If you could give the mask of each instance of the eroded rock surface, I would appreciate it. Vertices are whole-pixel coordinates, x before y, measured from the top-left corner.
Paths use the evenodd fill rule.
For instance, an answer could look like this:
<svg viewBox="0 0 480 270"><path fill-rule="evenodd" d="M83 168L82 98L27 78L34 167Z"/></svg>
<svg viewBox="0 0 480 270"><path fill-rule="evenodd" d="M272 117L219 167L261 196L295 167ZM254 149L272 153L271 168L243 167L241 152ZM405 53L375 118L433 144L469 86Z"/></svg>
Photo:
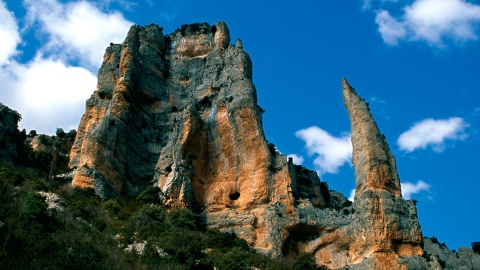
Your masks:
<svg viewBox="0 0 480 270"><path fill-rule="evenodd" d="M379 261L388 261L389 268L394 266L398 257L419 256L423 254L422 244L423 238L417 216L416 208L413 201L406 201L401 198L401 188L395 161L384 135L380 133L366 102L358 96L354 88L350 86L344 78L342 82L344 103L350 117L351 127L351 137L353 148L352 161L355 168L356 186L354 207L357 217L353 225L353 231L356 237L350 248L350 262L355 263L359 262L366 257L378 257Z"/></svg>
<svg viewBox="0 0 480 270"><path fill-rule="evenodd" d="M256 90L252 82L252 63L240 40L236 46L230 44L229 30L223 22L211 26L206 23L185 25L171 34L164 35L161 28L155 25L143 27L132 26L123 44L112 44L106 51L103 64L99 71L97 88L87 103L70 156L70 167L76 169L72 184L78 187L93 187L102 198L137 194L149 186L155 185L161 188L160 198L166 207L189 207L202 217L206 225L236 234L258 250L272 256L295 256L302 252L314 254L318 264L331 268L354 267L358 269L414 269L413 265L426 265L425 259L417 256L423 255L422 236L414 203L402 199L395 161L366 104L344 80L343 84L345 104L351 117L357 187L353 206L341 193L329 190L328 185L320 180L315 172L295 165L266 142L262 127L262 110L257 104Z"/></svg>

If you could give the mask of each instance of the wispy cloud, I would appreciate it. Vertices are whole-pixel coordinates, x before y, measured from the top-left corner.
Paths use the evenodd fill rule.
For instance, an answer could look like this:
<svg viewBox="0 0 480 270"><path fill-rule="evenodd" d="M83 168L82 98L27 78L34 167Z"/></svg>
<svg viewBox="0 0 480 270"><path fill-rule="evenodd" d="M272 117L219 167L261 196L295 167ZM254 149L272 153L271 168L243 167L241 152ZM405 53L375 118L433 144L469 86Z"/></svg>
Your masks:
<svg viewBox="0 0 480 270"><path fill-rule="evenodd" d="M388 10L380 8L377 10L376 21L380 33L385 43L391 45L396 45L401 41L423 41L432 46L439 47L443 47L446 40L451 40L459 43L478 39L478 28L480 25L480 6L461 0L415 0L412 4L404 7L402 16L396 17L392 16Z"/></svg>
<svg viewBox="0 0 480 270"><path fill-rule="evenodd" d="M8 10L6 4L2 1L0 1L0 66L4 65L9 63L9 59L17 53L17 46L21 41L15 16L12 12Z"/></svg>
<svg viewBox="0 0 480 270"><path fill-rule="evenodd" d="M378 30L380 33L385 43L391 45L398 45L399 40L405 38L407 34L407 31L404 23L400 22L396 19L391 16L388 11L382 10L377 13L375 21L378 26Z"/></svg>
<svg viewBox="0 0 480 270"><path fill-rule="evenodd" d="M118 12L113 12L105 13L90 2L82 1L72 2L64 4L58 1L52 0L25 0L29 23L40 25L40 33L44 35L48 38L48 42L40 49L41 53L51 58L61 59L64 61L77 61L95 71L97 70L101 63L105 49L111 41L118 43L122 42L129 28L133 23L127 20Z"/></svg>
<svg viewBox="0 0 480 270"><path fill-rule="evenodd" d="M352 152L352 148L350 134L345 134L339 137L335 137L324 130L315 126L313 126L306 129L303 129L296 132L296 136L304 141L305 141L307 150L309 155L314 155L318 156L314 160L314 164L320 175L327 173L337 173L339 168L340 167L351 160Z"/></svg>
<svg viewBox="0 0 480 270"><path fill-rule="evenodd" d="M402 195L404 199L411 199L411 195L419 193L423 191L427 191L430 189L430 185L421 180L414 184L409 182L401 183Z"/></svg>
<svg viewBox="0 0 480 270"><path fill-rule="evenodd" d="M304 158L303 157L296 154L291 154L287 155L288 158L292 158L293 159L293 163L297 165L302 165L304 161Z"/></svg>
<svg viewBox="0 0 480 270"><path fill-rule="evenodd" d="M417 149L425 149L430 146L437 152L442 152L445 147L444 141L449 140L464 140L467 136L464 130L470 125L464 121L463 118L457 117L451 117L453 118L436 120L434 119L426 119L416 123L408 130L400 135L397 141L398 145L402 151L411 152Z"/></svg>

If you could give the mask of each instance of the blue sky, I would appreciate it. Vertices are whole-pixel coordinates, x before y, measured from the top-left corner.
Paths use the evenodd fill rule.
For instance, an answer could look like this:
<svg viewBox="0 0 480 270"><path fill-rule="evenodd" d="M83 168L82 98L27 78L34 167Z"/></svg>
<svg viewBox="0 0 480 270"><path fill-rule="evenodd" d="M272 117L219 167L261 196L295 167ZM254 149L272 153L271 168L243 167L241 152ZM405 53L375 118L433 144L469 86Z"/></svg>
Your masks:
<svg viewBox="0 0 480 270"><path fill-rule="evenodd" d="M420 221L425 236L436 236L452 249L470 245L472 241L480 241L480 173L477 168L480 149L480 53L479 47L480 27L480 0L421 0L253 1L184 1L180 0L148 1L111 0L91 1L33 0L0 0L0 101L22 113L21 128L52 134L57 126L67 129L77 128L86 100L96 88L96 74L106 47L111 42L122 42L131 24L147 25L156 22L168 34L185 23L225 21L229 27L233 43L240 37L253 62L253 79L258 91L259 103L265 110L264 127L267 138L285 155L295 155L295 161L317 171L330 186L348 196L355 185L349 138L350 125L341 97L341 80L344 76L368 102L380 129L385 134L396 159L405 197L416 199Z"/></svg>

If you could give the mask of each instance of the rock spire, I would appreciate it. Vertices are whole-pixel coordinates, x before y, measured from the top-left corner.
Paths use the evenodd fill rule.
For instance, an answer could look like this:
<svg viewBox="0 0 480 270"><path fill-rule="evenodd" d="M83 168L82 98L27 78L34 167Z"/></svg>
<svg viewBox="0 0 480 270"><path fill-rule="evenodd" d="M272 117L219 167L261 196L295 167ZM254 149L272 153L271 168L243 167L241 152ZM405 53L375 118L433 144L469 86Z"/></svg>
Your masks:
<svg viewBox="0 0 480 270"><path fill-rule="evenodd" d="M375 269L403 269L402 264L397 260L402 257L419 256L423 254L423 243L422 234L418 220L415 206L412 201L406 201L401 198L401 188L395 161L384 135L381 134L366 102L344 78L342 82L344 104L349 114L351 125L351 138L353 147L352 160L355 170L356 185L354 206L356 213L355 221L351 225L354 237L350 247L350 258L352 263L359 263L367 258L374 258Z"/></svg>
<svg viewBox="0 0 480 270"><path fill-rule="evenodd" d="M348 112L351 124L351 137L353 148L352 161L355 168L356 184L356 188L355 199L362 193L367 190L385 190L396 196L401 196L401 188L396 165L395 159L390 150L384 135L380 131L370 111L369 106L364 99L359 97L354 89L344 77L342 83L344 105Z"/></svg>

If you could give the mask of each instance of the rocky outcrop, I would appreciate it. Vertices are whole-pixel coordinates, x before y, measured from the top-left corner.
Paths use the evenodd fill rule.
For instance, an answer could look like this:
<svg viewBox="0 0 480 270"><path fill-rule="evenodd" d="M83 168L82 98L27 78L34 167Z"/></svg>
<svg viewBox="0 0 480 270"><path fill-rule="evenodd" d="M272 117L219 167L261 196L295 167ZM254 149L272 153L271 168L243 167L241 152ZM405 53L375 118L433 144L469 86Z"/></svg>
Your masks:
<svg viewBox="0 0 480 270"><path fill-rule="evenodd" d="M425 238L424 240L425 256L429 261L438 263L439 267L437 269L480 269L480 255L474 252L471 248L465 247L460 247L457 252L451 250L444 244L440 244L436 238Z"/></svg>
<svg viewBox="0 0 480 270"><path fill-rule="evenodd" d="M64 199L57 194L49 192L38 191L37 193L45 199L45 203L47 204L47 210L49 214L50 215L54 215L60 212L63 212L64 208L64 206L66 203Z"/></svg>
<svg viewBox="0 0 480 270"><path fill-rule="evenodd" d="M262 110L257 104L256 91L252 81L252 64L239 39L236 46L230 44L229 30L223 22L211 26L205 23L185 25L170 34L164 35L161 28L155 25L143 27L132 26L123 44L112 44L106 51L103 64L99 71L97 88L87 103L70 156L70 168L76 169L72 185L79 187L93 187L101 198L136 195L148 186L158 186L161 191L159 195L165 207L189 207L200 216L207 226L234 233L259 251L272 256L295 256L302 252L312 253L319 264L332 268L355 267L350 269L404 269L427 265L426 259L417 256L423 255L422 237L414 203L402 199L395 161L366 104L344 80L343 84L345 104L351 118L357 186L354 205L340 193L329 190L328 185L320 180L315 172L295 165L266 141L262 127Z"/></svg>
<svg viewBox="0 0 480 270"><path fill-rule="evenodd" d="M223 22L211 26L204 24L186 25L169 35L163 35L161 28L155 25L146 27L132 26L123 45L113 44L108 48L100 71L97 90L87 102L87 109L79 127L77 139L71 153L71 167L78 168L73 183L78 186L92 186L103 197L116 196L120 194L135 195L146 186L154 184L162 188L164 203L168 206L209 208L213 209L227 205L245 209L251 205L281 194L273 194L272 190L281 191L266 184L275 180L275 165L261 128L261 110L256 104L256 92L251 80L252 73L250 57L241 49L229 45L230 40L228 28ZM286 201L286 184L283 193Z"/></svg>
<svg viewBox="0 0 480 270"><path fill-rule="evenodd" d="M18 123L21 119L21 115L19 113L0 103L0 162L4 162L10 164L16 163L17 158L19 154L22 150L22 141L21 134L18 129Z"/></svg>

